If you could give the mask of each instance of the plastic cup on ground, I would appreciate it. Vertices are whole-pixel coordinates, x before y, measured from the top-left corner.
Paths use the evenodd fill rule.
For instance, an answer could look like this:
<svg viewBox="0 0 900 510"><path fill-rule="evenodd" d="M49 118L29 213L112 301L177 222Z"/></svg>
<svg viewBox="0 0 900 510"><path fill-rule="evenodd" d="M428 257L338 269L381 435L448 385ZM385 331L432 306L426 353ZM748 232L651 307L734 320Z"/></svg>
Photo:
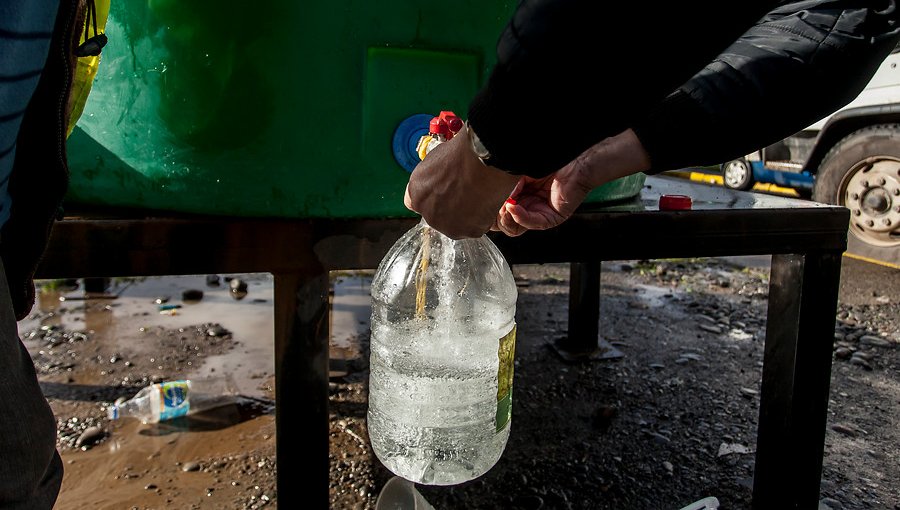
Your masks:
<svg viewBox="0 0 900 510"><path fill-rule="evenodd" d="M719 508L719 501L714 497L707 497L682 508L681 510L714 510Z"/></svg>
<svg viewBox="0 0 900 510"><path fill-rule="evenodd" d="M395 476L386 483L378 497L376 505L376 510L434 510L434 507L426 501L422 494L418 492L413 483L399 476Z"/></svg>

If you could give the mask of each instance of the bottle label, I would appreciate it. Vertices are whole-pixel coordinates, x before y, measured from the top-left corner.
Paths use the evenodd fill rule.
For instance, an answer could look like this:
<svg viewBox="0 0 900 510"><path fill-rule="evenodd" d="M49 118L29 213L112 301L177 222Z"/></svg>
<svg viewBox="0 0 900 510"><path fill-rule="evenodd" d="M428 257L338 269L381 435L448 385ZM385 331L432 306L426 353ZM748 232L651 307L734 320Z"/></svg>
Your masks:
<svg viewBox="0 0 900 510"><path fill-rule="evenodd" d="M496 431L499 432L508 425L511 417L512 391L516 326L514 325L510 332L500 339L498 353L499 360L498 375L498 400L496 416L495 420L496 424Z"/></svg>
<svg viewBox="0 0 900 510"><path fill-rule="evenodd" d="M188 398L189 392L188 382L185 380L172 381L159 384L160 400L160 421L176 418L187 414L190 407L190 402Z"/></svg>

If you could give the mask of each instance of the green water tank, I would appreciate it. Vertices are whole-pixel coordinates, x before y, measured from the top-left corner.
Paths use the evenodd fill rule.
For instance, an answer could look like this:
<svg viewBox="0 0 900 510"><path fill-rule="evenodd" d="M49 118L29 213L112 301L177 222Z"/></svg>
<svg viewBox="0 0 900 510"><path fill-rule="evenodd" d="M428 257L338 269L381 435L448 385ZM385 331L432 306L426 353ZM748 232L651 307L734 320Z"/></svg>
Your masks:
<svg viewBox="0 0 900 510"><path fill-rule="evenodd" d="M412 215L401 202L409 174L394 155L397 129L410 117L447 110L464 113L471 98L486 79L495 57L496 41L516 4L512 1L459 0L452 3L411 0L326 2L322 1L150 0L112 3L106 30L110 42L104 49L91 94L68 143L71 180L67 203L205 214L256 217L384 217ZM615 181L595 190L588 201L601 202L633 197L638 194L645 180L643 174Z"/></svg>

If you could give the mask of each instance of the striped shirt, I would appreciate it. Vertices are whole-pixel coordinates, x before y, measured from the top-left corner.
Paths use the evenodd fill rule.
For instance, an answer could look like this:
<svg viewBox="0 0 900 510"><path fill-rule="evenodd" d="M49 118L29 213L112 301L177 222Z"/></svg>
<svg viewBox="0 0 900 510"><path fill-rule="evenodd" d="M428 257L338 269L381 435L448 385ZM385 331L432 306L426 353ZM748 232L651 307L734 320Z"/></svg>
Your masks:
<svg viewBox="0 0 900 510"><path fill-rule="evenodd" d="M47 58L56 15L60 0L0 0L0 227L9 219L11 201L8 191L8 184L16 152L16 141L25 111L38 83Z"/></svg>

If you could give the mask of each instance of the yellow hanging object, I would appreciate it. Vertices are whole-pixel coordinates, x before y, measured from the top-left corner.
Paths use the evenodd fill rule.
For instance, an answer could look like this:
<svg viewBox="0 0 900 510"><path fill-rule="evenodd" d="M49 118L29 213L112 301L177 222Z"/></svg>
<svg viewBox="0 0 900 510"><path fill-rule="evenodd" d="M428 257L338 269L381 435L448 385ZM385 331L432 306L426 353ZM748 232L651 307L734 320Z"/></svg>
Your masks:
<svg viewBox="0 0 900 510"><path fill-rule="evenodd" d="M416 147L416 151L420 159L420 160L424 160L427 153L430 148L429 146L434 139L434 137L430 134L420 137L419 141Z"/></svg>
<svg viewBox="0 0 900 510"><path fill-rule="evenodd" d="M92 56L78 57L71 91L68 104L69 120L66 137L70 135L82 114L100 63L100 55ZM104 33L110 8L110 0L93 0L96 11L97 29L99 33ZM90 25L90 30L94 31L91 16L84 16L86 25ZM85 40L85 31L82 27L79 44L83 44Z"/></svg>

